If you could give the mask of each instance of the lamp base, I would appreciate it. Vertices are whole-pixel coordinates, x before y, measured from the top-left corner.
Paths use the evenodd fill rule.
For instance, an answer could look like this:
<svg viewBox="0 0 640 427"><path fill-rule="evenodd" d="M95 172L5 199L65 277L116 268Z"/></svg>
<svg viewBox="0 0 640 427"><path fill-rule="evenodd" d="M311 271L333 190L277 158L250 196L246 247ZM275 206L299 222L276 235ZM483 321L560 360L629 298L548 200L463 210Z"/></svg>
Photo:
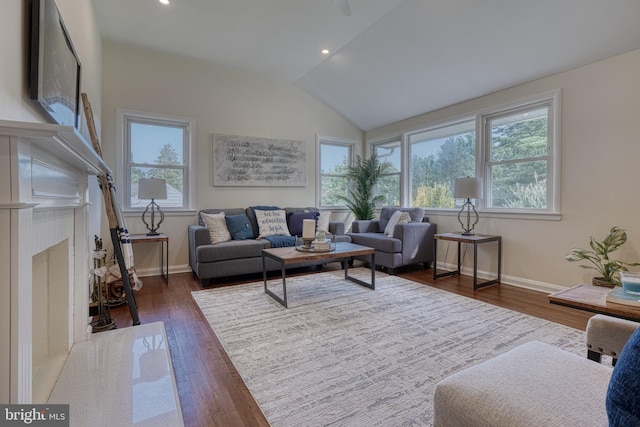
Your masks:
<svg viewBox="0 0 640 427"><path fill-rule="evenodd" d="M474 206L468 197L466 201L462 206L458 214L458 220L464 231L460 234L464 236L470 236L475 234L472 231L477 223L479 219L479 215ZM466 218L466 227L462 220L463 214ZM471 218L473 212L474 220L471 224Z"/></svg>
<svg viewBox="0 0 640 427"><path fill-rule="evenodd" d="M147 206L142 214L142 221L146 227L149 232L146 234L149 236L156 236L160 234L157 231L164 219L164 214L160 208L155 202L153 198ZM150 225L145 218L148 213L150 217ZM156 225L156 215L159 215L159 220Z"/></svg>

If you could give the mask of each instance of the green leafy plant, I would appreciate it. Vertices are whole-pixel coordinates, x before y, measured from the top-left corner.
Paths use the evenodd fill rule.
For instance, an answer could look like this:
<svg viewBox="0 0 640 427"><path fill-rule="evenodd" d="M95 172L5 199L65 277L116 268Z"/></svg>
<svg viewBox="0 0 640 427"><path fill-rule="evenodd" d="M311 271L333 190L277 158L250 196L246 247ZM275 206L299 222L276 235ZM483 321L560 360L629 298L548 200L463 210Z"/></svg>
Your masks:
<svg viewBox="0 0 640 427"><path fill-rule="evenodd" d="M357 220L369 220L374 218L376 204L384 200L384 195L374 196L375 185L383 174L387 172L392 166L388 161L381 162L374 153L369 159L363 159L357 155L355 162L348 167L348 171L346 175L349 179L352 186L348 192L348 197L341 196L340 198L345 201L346 205L354 214Z"/></svg>
<svg viewBox="0 0 640 427"><path fill-rule="evenodd" d="M580 267L588 269L593 269L598 271L603 281L610 282L620 286L621 283L619 278L613 276L621 271L628 271L627 266L638 266L640 263L619 261L610 258L610 253L619 249L627 240L626 231L614 225L607 235L601 242L597 241L592 237L590 239L590 246L592 250L587 250L579 248L573 248L570 252L565 255L565 259L572 262L577 261L588 261L593 265L580 265Z"/></svg>

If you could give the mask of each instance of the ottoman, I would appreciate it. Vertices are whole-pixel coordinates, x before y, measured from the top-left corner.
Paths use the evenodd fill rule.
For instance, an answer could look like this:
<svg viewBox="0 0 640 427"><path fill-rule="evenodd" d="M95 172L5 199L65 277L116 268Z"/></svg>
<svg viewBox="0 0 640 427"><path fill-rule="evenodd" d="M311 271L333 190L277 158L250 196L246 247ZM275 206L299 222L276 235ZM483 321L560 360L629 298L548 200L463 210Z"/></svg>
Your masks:
<svg viewBox="0 0 640 427"><path fill-rule="evenodd" d="M533 341L517 347L503 354L450 376L437 384L434 393L434 426L480 427L485 426L520 426L608 426L605 404L605 398L612 368L603 365L544 343Z"/></svg>

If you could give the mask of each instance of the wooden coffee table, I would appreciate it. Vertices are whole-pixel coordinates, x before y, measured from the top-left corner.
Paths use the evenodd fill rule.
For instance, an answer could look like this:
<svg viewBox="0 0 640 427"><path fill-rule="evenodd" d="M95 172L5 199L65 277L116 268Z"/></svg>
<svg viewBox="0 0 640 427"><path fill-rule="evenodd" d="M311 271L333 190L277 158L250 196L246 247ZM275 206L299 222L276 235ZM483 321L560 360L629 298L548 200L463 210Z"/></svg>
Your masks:
<svg viewBox="0 0 640 427"><path fill-rule="evenodd" d="M582 284L548 295L549 303L556 304L578 309L595 313L608 315L629 320L640 321L640 308L626 305L612 303L606 301L606 295L612 288Z"/></svg>
<svg viewBox="0 0 640 427"><path fill-rule="evenodd" d="M336 249L326 252L307 252L300 251L293 247L263 249L262 254L264 288L265 292L285 307L288 307L287 299L286 280L286 267L289 266L317 260L342 260L344 268L345 279L366 287L370 289L375 289L375 249L351 243L339 242L334 244ZM348 270L349 258L363 255L369 255L370 259L371 277L371 282L368 283L348 275ZM282 298L267 288L267 279L266 258L270 258L280 263L281 267L281 272L283 292Z"/></svg>

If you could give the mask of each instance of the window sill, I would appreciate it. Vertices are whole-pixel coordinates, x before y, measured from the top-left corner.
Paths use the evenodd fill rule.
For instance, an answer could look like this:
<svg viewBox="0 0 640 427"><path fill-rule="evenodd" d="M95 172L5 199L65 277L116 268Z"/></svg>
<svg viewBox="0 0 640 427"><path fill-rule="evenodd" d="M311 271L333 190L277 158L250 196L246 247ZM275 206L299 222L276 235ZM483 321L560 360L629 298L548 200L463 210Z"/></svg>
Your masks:
<svg viewBox="0 0 640 427"><path fill-rule="evenodd" d="M477 211L481 218L495 218L510 219L527 220L550 221L559 221L563 218L561 213L542 212L537 213L531 212L514 212L492 211ZM446 209L426 209L427 216L457 216L459 212L459 209L455 210Z"/></svg>
<svg viewBox="0 0 640 427"><path fill-rule="evenodd" d="M163 209L161 208L166 218L167 217L190 216L196 215L197 211L192 209L185 209L175 210ZM140 217L144 211L144 209L139 210L131 210L123 211L124 218Z"/></svg>

